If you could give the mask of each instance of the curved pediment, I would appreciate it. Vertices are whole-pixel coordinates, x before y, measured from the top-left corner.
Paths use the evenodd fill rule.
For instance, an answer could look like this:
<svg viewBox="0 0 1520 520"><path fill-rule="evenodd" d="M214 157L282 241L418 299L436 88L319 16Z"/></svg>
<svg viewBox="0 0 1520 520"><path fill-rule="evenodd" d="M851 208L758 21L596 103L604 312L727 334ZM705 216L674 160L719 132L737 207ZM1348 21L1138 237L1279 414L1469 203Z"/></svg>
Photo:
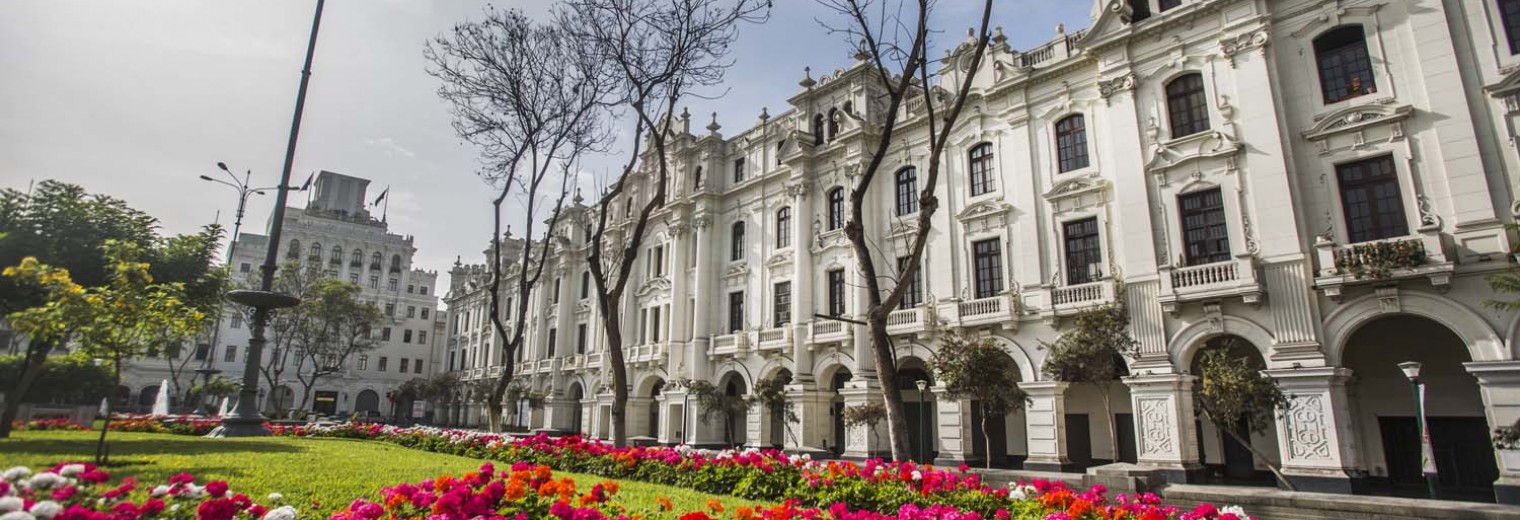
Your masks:
<svg viewBox="0 0 1520 520"><path fill-rule="evenodd" d="M1109 182L1100 178L1078 177L1057 182L1050 190L1041 195L1048 201L1052 201L1081 196L1087 194L1101 192L1109 186Z"/></svg>
<svg viewBox="0 0 1520 520"><path fill-rule="evenodd" d="M974 203L968 206L956 215L957 220L966 223L972 220L1004 215L1013 209L1013 206L1000 200L988 200Z"/></svg>
<svg viewBox="0 0 1520 520"><path fill-rule="evenodd" d="M658 293L668 293L671 288L671 283L668 277L659 277L647 281L638 289L636 296L643 298Z"/></svg>
<svg viewBox="0 0 1520 520"><path fill-rule="evenodd" d="M1324 115L1318 120L1314 126L1302 133L1303 137L1311 141L1320 141L1337 134L1356 131L1373 125L1388 124L1402 121L1412 114L1413 108L1409 105L1369 104L1362 104L1342 108Z"/></svg>

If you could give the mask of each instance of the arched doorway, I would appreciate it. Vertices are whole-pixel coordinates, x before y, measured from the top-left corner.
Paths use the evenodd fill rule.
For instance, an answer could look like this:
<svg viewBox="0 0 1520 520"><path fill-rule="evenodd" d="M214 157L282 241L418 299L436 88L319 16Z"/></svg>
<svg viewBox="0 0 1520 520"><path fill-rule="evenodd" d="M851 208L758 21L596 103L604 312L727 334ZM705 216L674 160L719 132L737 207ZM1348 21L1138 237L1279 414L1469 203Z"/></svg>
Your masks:
<svg viewBox="0 0 1520 520"><path fill-rule="evenodd" d="M1347 339L1341 361L1353 376L1349 391L1362 466L1367 469L1381 489L1395 494L1424 495L1426 489L1422 472L1421 449L1413 386L1397 365L1409 361L1421 363L1419 378L1425 386L1424 407L1437 475L1437 487L1442 498L1492 500L1492 484L1498 475L1483 403L1476 380L1461 365L1472 360L1466 346L1457 334L1438 322L1419 316L1398 315L1375 318L1359 328Z"/></svg>
<svg viewBox="0 0 1520 520"><path fill-rule="evenodd" d="M1127 362L1116 353L1115 362L1120 379L1102 383L1071 384L1066 390L1064 399L1065 411L1064 417L1068 459L1073 469L1084 471L1089 467L1120 461L1134 462L1137 457L1133 409L1129 388L1121 380L1129 375Z"/></svg>
<svg viewBox="0 0 1520 520"><path fill-rule="evenodd" d="M157 398L159 387L158 385L150 385L143 388L140 392L136 403L138 407L151 410Z"/></svg>
<svg viewBox="0 0 1520 520"><path fill-rule="evenodd" d="M833 426L832 440L828 446L837 457L843 453L845 446L846 427L844 418L845 400L840 392L852 378L852 374L848 368L840 366L829 379L832 396L831 416Z"/></svg>
<svg viewBox="0 0 1520 520"><path fill-rule="evenodd" d="M357 395L355 403L355 412L361 414L368 412L379 412L379 396L377 392L368 389L362 391Z"/></svg>
<svg viewBox="0 0 1520 520"><path fill-rule="evenodd" d="M571 411L569 425L571 433L579 435L585 431L582 426L583 420L583 406L581 401L584 399L584 392L581 385L578 383L572 383L568 395L571 401Z"/></svg>
<svg viewBox="0 0 1520 520"><path fill-rule="evenodd" d="M936 447L932 441L936 436L935 421L936 409L931 389L934 383L924 362L916 358L906 358L899 361L898 382L901 390L908 427L908 435L912 460L927 463L934 459ZM918 388L918 382L923 382L926 389L921 392Z"/></svg>
<svg viewBox="0 0 1520 520"><path fill-rule="evenodd" d="M111 404L113 409L119 410L126 407L130 401L131 391L129 387L124 385L120 385L116 387Z"/></svg>
<svg viewBox="0 0 1520 520"><path fill-rule="evenodd" d="M988 416L986 436L982 430L982 411L979 401L971 400L968 407L963 409L967 422L970 438L973 458L987 462L994 468L1020 469L1028 453L1025 414L1022 408L1011 413ZM1012 367L1018 367L1018 361L1004 353ZM1016 369L1014 375L1015 381L1022 382L1022 373Z"/></svg>
<svg viewBox="0 0 1520 520"><path fill-rule="evenodd" d="M723 413L723 433L725 443L731 446L743 445L747 442L746 413L739 412L735 403L742 401L748 392L744 381L737 373L731 372L724 376L720 383L719 388L725 400L725 409Z"/></svg>
<svg viewBox="0 0 1520 520"><path fill-rule="evenodd" d="M1278 463L1277 435L1275 424L1265 425L1266 429L1260 432L1253 432L1250 424L1244 421L1234 426L1233 435L1218 428L1205 415L1201 407L1197 412L1196 427L1200 457L1212 477L1226 484L1238 484L1272 486L1277 483L1270 472L1237 437L1249 440L1251 447L1271 459L1271 463ZM1258 348L1244 338L1232 335L1210 337L1193 355L1189 368L1190 375L1202 377L1205 354L1223 351L1232 359L1244 359L1249 367L1258 371L1265 370L1267 365ZM1202 389L1200 383L1194 386L1195 393Z"/></svg>
<svg viewBox="0 0 1520 520"><path fill-rule="evenodd" d="M775 409L763 408L761 411L767 414L767 440L770 445L779 448L785 446L790 426L787 416L787 410L785 406ZM781 368L771 377L782 385L790 384L792 377L791 371L785 368ZM756 403L763 407L763 403Z"/></svg>
<svg viewBox="0 0 1520 520"><path fill-rule="evenodd" d="M648 407L648 429L646 435L652 438L659 438L659 429L661 413L661 409L660 398L665 384L664 380L656 378L650 389L648 396L650 400Z"/></svg>

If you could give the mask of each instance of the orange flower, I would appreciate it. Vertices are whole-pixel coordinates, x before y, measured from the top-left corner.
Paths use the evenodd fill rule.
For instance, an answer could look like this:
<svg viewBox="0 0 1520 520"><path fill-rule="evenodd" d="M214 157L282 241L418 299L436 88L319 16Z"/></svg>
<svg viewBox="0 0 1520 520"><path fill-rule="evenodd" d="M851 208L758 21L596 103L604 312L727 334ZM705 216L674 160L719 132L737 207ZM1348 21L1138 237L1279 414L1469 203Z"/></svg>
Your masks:
<svg viewBox="0 0 1520 520"><path fill-rule="evenodd" d="M724 506L716 499L711 498L706 501L707 508L715 513L722 513L724 510Z"/></svg>
<svg viewBox="0 0 1520 520"><path fill-rule="evenodd" d="M515 501L520 500L526 496L527 491L525 482L519 479L513 478L507 484L505 495L506 500Z"/></svg>
<svg viewBox="0 0 1520 520"><path fill-rule="evenodd" d="M618 493L619 489L619 484L615 481L606 481L601 484L608 495L613 495Z"/></svg>
<svg viewBox="0 0 1520 520"><path fill-rule="evenodd" d="M671 500L666 497L660 496L655 499L656 502L663 511L668 511L673 510L673 505Z"/></svg>
<svg viewBox="0 0 1520 520"><path fill-rule="evenodd" d="M1073 518L1079 518L1095 509L1094 504L1088 500L1080 499L1075 499L1066 510L1067 515Z"/></svg>
<svg viewBox="0 0 1520 520"><path fill-rule="evenodd" d="M551 470L546 466L536 466L534 469L534 474L535 480L545 480L551 477Z"/></svg>
<svg viewBox="0 0 1520 520"><path fill-rule="evenodd" d="M735 509L735 520L752 520L756 518L754 509L748 506L741 506Z"/></svg>
<svg viewBox="0 0 1520 520"><path fill-rule="evenodd" d="M397 492L396 494L391 494L385 501L385 508L388 510L394 510L402 506L407 503L406 498Z"/></svg>

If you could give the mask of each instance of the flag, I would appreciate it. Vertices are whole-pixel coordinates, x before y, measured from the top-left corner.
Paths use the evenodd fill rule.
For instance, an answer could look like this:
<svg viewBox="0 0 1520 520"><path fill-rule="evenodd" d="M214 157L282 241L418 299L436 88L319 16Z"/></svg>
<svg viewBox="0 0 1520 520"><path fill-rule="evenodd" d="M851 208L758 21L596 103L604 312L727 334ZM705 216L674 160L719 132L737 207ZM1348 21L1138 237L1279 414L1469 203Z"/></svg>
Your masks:
<svg viewBox="0 0 1520 520"><path fill-rule="evenodd" d="M374 201L371 205L378 205L386 198L388 194L389 188L387 187Z"/></svg>
<svg viewBox="0 0 1520 520"><path fill-rule="evenodd" d="M305 182L303 184L301 191L306 191L310 189L312 185L314 178L314 172L309 175Z"/></svg>

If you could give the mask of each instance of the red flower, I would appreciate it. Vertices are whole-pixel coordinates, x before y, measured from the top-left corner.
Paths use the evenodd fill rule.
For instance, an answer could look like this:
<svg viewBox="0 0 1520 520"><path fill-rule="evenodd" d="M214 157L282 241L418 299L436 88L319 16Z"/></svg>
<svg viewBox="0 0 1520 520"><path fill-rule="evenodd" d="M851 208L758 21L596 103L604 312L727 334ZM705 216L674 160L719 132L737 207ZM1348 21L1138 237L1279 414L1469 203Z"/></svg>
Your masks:
<svg viewBox="0 0 1520 520"><path fill-rule="evenodd" d="M139 509L140 513L145 516L151 516L156 515L166 509L166 505L164 501L160 499L154 498L145 501Z"/></svg>
<svg viewBox="0 0 1520 520"><path fill-rule="evenodd" d="M704 512L697 511L693 512L687 513L679 517L679 520L715 520L710 517Z"/></svg>
<svg viewBox="0 0 1520 520"><path fill-rule="evenodd" d="M197 520L233 520L238 512L237 506L230 499L221 498L217 499L209 500L200 505L197 510Z"/></svg>
<svg viewBox="0 0 1520 520"><path fill-rule="evenodd" d="M210 496L220 498L224 496L228 490L228 483L224 481L213 481L206 484L205 489Z"/></svg>
<svg viewBox="0 0 1520 520"><path fill-rule="evenodd" d="M55 501L66 501L76 494L78 490L76 486L67 486L55 490L50 494Z"/></svg>

